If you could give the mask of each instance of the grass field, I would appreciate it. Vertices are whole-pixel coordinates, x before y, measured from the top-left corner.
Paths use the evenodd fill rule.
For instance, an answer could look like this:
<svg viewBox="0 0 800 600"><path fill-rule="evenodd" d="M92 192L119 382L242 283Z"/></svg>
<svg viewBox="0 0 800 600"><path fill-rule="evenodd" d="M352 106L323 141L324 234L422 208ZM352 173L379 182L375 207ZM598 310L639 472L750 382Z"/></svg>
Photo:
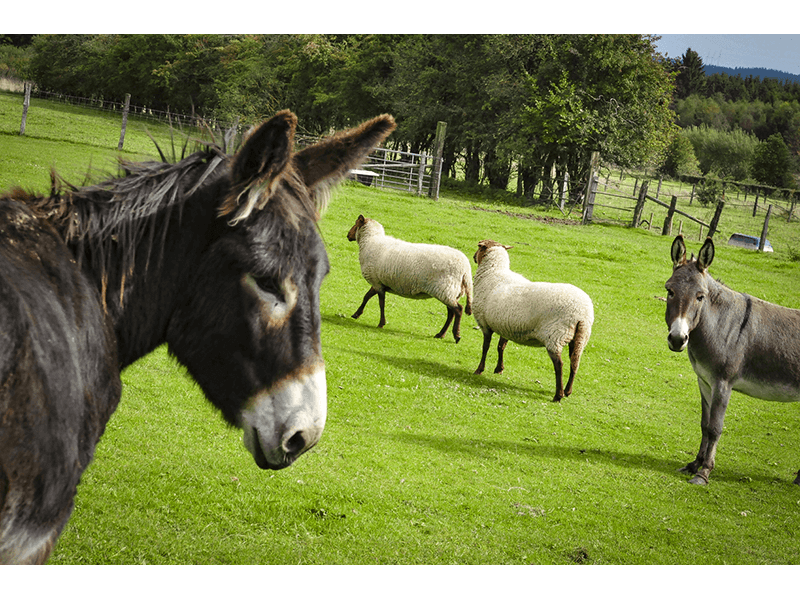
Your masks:
<svg viewBox="0 0 800 600"><path fill-rule="evenodd" d="M619 226L547 223L538 219L562 213L492 203L477 197L447 196L437 201L346 184L337 189L321 225L333 270L322 286L323 347L328 375L329 417L321 443L290 468L276 472L259 471L241 444L241 433L228 427L163 347L123 371L124 396L79 487L76 510L50 560L54 564L307 564L684 565L755 564L794 565L800 563L800 487L791 484L800 466L800 405L768 403L733 393L710 486L694 487L676 470L694 458L700 441L699 391L687 356L667 350L663 284L671 273L669 250L672 238ZM387 296L387 327L379 331L376 299L358 321L350 318L368 288L359 271L357 246L345 237L359 213L381 221L389 234L411 241L448 244L472 256L479 240L489 238L511 245L511 267L534 280L573 282L595 301L596 322L571 397L554 405L552 366L545 350L508 345L504 374L472 375L479 360L482 336L471 317L463 319L461 343L433 338L445 319L444 307L434 300L414 301ZM0 94L0 184L46 189L50 162L73 175L116 155L93 137L81 142L72 114L58 115L59 132L36 130L33 111L26 138L14 137L15 115ZM732 288L800 309L800 265L777 247L775 254L760 254L719 244L712 273ZM795 222L787 239L797 241L800 228ZM89 129L107 127L103 118Z"/></svg>

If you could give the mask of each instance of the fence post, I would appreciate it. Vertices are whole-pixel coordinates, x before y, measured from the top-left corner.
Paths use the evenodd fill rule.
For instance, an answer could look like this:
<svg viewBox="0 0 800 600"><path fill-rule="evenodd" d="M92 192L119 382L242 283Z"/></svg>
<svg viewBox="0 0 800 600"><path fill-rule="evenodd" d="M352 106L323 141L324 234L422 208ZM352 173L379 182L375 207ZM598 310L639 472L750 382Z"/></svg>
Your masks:
<svg viewBox="0 0 800 600"><path fill-rule="evenodd" d="M648 180L643 180L639 193L637 203L634 210L632 224L631 222L631 227L635 228L640 225L642 212L644 208L646 200L646 195L648 190L649 182Z"/></svg>
<svg viewBox="0 0 800 600"><path fill-rule="evenodd" d="M586 225L591 224L595 198L598 182L598 177L593 176L590 183L588 192L587 194L584 212L582 220L582 225Z"/></svg>
<svg viewBox="0 0 800 600"><path fill-rule="evenodd" d="M417 195L422 195L423 182L425 165L426 161L426 157L424 154L420 154L420 162L418 172L418 176Z"/></svg>
<svg viewBox="0 0 800 600"><path fill-rule="evenodd" d="M762 253L764 250L768 228L769 221L772 208L771 203L768 207L767 212L762 230L761 237L760 237L758 250Z"/></svg>
<svg viewBox="0 0 800 600"><path fill-rule="evenodd" d="M125 97L125 101L123 111L122 124L121 133L118 145L118 150L122 150L126 131L128 116L131 94L127 93Z"/></svg>
<svg viewBox="0 0 800 600"><path fill-rule="evenodd" d="M719 200L716 208L714 216L709 226L708 237L713 237L716 232L721 215L723 209L725 204L724 200Z"/></svg>
<svg viewBox="0 0 800 600"><path fill-rule="evenodd" d="M30 103L30 98L32 83L27 80L24 84L24 94L23 109L20 132L20 136L25 134L26 123L28 110Z"/></svg>
<svg viewBox="0 0 800 600"><path fill-rule="evenodd" d="M443 158L442 160L445 137L447 126L446 122L440 121L437 123L436 136L434 142L434 150L435 148L433 171L431 182L429 189L429 196L438 201L439 195L440 183Z"/></svg>
<svg viewBox="0 0 800 600"><path fill-rule="evenodd" d="M756 193L752 216L754 217L756 216L758 204L759 192L757 191Z"/></svg>
<svg viewBox="0 0 800 600"><path fill-rule="evenodd" d="M670 235L672 227L672 222L677 202L677 195L672 195L671 200L670 207L662 229L662 235Z"/></svg>

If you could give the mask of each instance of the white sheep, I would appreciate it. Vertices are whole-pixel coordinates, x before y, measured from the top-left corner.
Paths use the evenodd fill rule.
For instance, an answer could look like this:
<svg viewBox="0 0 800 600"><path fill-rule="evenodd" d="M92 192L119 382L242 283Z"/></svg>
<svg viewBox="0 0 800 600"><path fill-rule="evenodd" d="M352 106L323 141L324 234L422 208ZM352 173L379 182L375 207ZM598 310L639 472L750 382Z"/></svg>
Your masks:
<svg viewBox="0 0 800 600"><path fill-rule="evenodd" d="M469 260L464 253L447 246L405 242L386 235L383 226L378 222L360 215L346 237L351 241L357 241L359 246L359 261L363 277L371 286L359 308L351 317L358 319L369 299L378 294L380 310L379 328L385 327L385 293L389 292L406 298L416 299L435 298L447 306L447 318L443 327L435 337L442 338L453 321L454 342L459 343L462 312L472 315L472 273ZM466 295L466 304L463 310L458 301L462 295Z"/></svg>
<svg viewBox="0 0 800 600"><path fill-rule="evenodd" d="M574 377L578 370L582 353L589 339L594 319L594 311L591 299L584 291L570 284L533 282L510 270L508 250L512 246L505 246L491 240L484 240L479 243L474 259L478 266L475 277L473 314L484 336L481 361L474 374L482 374L493 333L500 335L498 346L498 361L494 373L500 373L504 370L503 353L508 340L527 346L545 346L555 368L556 390L553 402L571 394ZM568 343L571 369L566 388L562 387L562 347Z"/></svg>

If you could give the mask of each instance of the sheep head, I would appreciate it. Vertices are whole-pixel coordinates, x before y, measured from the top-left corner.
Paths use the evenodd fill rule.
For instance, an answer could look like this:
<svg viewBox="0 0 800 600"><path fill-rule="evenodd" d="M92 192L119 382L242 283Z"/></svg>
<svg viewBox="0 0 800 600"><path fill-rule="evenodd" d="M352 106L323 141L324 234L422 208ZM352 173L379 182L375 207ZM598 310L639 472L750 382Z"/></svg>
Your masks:
<svg viewBox="0 0 800 600"><path fill-rule="evenodd" d="M503 248L507 250L514 247L501 244L492 240L483 240L478 243L478 249L474 255L473 260L478 264L480 264L483 258L490 248L498 246Z"/></svg>
<svg viewBox="0 0 800 600"><path fill-rule="evenodd" d="M357 237L357 233L360 228L365 225L367 219L361 213L356 220L355 224L353 226L349 231L346 238L350 241L356 241Z"/></svg>

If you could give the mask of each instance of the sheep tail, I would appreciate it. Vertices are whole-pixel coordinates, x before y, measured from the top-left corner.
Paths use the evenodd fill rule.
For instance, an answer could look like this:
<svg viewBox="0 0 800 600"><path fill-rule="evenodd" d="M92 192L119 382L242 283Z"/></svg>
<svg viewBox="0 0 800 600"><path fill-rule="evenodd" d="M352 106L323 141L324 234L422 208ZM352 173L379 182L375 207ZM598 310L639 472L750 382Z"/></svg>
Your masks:
<svg viewBox="0 0 800 600"><path fill-rule="evenodd" d="M471 273L465 273L462 277L462 294L466 295L465 313L468 315L472 315L472 307L473 285Z"/></svg>

